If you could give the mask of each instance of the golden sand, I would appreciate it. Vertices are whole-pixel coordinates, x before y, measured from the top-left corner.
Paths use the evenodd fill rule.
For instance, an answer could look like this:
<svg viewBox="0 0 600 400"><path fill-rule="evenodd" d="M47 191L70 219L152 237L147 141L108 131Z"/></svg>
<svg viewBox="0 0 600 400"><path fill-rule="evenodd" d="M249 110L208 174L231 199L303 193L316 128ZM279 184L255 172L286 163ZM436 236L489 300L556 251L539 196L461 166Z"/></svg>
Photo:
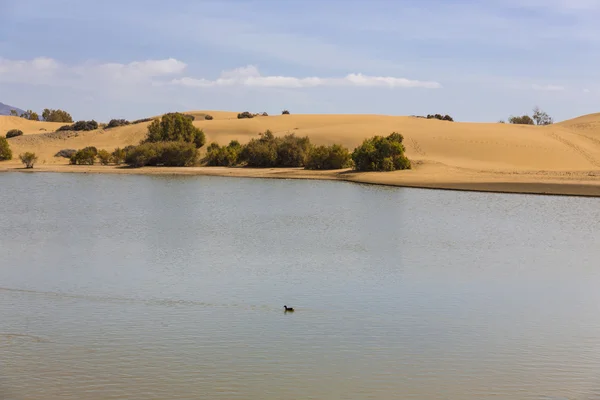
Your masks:
<svg viewBox="0 0 600 400"><path fill-rule="evenodd" d="M504 192L560 194L600 196L600 114L588 115L548 126L531 126L491 123L466 123L428 120L420 118L377 115L281 115L238 120L235 112L211 111L189 112L197 117L194 124L205 131L208 143L227 144L232 138L244 143L268 128L278 135L293 133L301 136L308 135L314 144L340 143L352 150L366 138L375 135L386 135L394 131L404 134L407 155L413 163L413 170L381 173L356 173L352 171L307 171L300 169L261 169L202 167L180 168L150 168L134 169L111 166L70 166L66 159L53 157L57 151L67 148L78 149L91 145L111 151L115 148L138 144L145 136L149 122L106 130L47 133L64 124L29 121L15 117L0 117L0 135L13 128L24 130L24 136L9 139L15 160L0 162L0 170L22 170L17 157L20 152L33 151L40 157L34 171L106 173L187 174L274 178L329 179L400 186ZM214 117L212 121L200 120L206 112Z"/></svg>

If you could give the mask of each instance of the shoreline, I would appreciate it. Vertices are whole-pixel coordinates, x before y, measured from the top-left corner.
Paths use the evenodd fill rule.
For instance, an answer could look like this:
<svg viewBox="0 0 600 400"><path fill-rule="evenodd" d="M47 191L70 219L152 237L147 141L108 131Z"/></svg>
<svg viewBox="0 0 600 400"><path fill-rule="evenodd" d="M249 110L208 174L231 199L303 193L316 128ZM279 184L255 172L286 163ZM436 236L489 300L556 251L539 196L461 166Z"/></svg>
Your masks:
<svg viewBox="0 0 600 400"><path fill-rule="evenodd" d="M110 165L77 166L65 164L42 164L31 169L26 169L17 164L0 165L0 172L45 173L71 173L153 175L210 176L244 178L277 179L330 180L344 182L395 187L492 193L544 195L583 197L600 197L600 172L578 171L529 171L504 173L500 172L466 171L438 165L418 164L411 170L388 172L356 172L348 169L342 170L317 171L298 168L278 168L214 167L152 167L134 168Z"/></svg>

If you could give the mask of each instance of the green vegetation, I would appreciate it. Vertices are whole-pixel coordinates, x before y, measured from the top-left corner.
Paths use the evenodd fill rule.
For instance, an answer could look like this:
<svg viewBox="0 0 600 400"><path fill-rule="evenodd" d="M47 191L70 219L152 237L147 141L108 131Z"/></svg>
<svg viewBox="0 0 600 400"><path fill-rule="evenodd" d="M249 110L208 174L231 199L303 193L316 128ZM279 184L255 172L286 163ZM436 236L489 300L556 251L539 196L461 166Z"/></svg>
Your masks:
<svg viewBox="0 0 600 400"><path fill-rule="evenodd" d="M33 167L37 160L38 159L35 153L30 152L26 152L21 154L20 153L19 157L21 161L28 169L33 168Z"/></svg>
<svg viewBox="0 0 600 400"><path fill-rule="evenodd" d="M10 148L9 144L6 138L0 136L0 161L9 160L13 159L12 158L12 152Z"/></svg>
<svg viewBox="0 0 600 400"><path fill-rule="evenodd" d="M130 122L124 119L111 119L107 125L106 124L106 129L114 128L116 127L129 125L131 123Z"/></svg>
<svg viewBox="0 0 600 400"><path fill-rule="evenodd" d="M364 140L362 144L353 151L352 156L355 165L355 169L359 171L388 171L410 169L411 165L409 159L404 155L405 149L403 142L403 136L398 133L394 132L387 137L379 136L375 136L369 139Z"/></svg>
<svg viewBox="0 0 600 400"><path fill-rule="evenodd" d="M71 158L76 152L77 154L77 150L73 149L62 149L53 156L56 157Z"/></svg>
<svg viewBox="0 0 600 400"><path fill-rule="evenodd" d="M107 150L101 149L103 150L99 150L97 154L98 159L102 165L108 165L112 160L112 155Z"/></svg>
<svg viewBox="0 0 600 400"><path fill-rule="evenodd" d="M348 149L338 144L335 144L328 147L326 146L318 146L312 147L308 154L305 168L315 170L326 170L347 168L352 166L352 160Z"/></svg>
<svg viewBox="0 0 600 400"><path fill-rule="evenodd" d="M240 155L243 148L238 141L234 140L227 146L220 147L217 143L211 143L207 149L207 154L203 161L207 166L224 166L231 167L237 165L240 159Z"/></svg>
<svg viewBox="0 0 600 400"><path fill-rule="evenodd" d="M154 166L190 166L196 163L198 155L197 149L194 143L190 143L182 141L176 142L149 142L139 145L127 152L125 160L125 163L133 167Z"/></svg>
<svg viewBox="0 0 600 400"><path fill-rule="evenodd" d="M68 112L58 109L57 110L51 109L44 109L42 113L42 117L44 121L51 122L73 123L73 120L71 116Z"/></svg>
<svg viewBox="0 0 600 400"><path fill-rule="evenodd" d="M37 113L36 113L31 110L27 110L26 112L22 113L20 117L23 118L34 121L39 121L39 117Z"/></svg>
<svg viewBox="0 0 600 400"><path fill-rule="evenodd" d="M207 114L206 116L205 114L205 120L213 120L213 116Z"/></svg>
<svg viewBox="0 0 600 400"><path fill-rule="evenodd" d="M98 123L94 120L90 120L92 121L78 121L75 123L71 125L65 125L60 127L57 131L89 131L93 130L98 129Z"/></svg>
<svg viewBox="0 0 600 400"><path fill-rule="evenodd" d="M70 164L77 165L93 165L96 157L98 153L97 149L94 147L87 147L80 150L70 157Z"/></svg>
<svg viewBox="0 0 600 400"><path fill-rule="evenodd" d="M545 112L536 106L533 110L533 114L532 117L528 115L516 116L511 116L508 120L509 123L514 124L535 125L539 125L543 126L553 124L553 119Z"/></svg>
<svg viewBox="0 0 600 400"><path fill-rule="evenodd" d="M512 116L508 119L509 123L513 124L534 125L534 121L531 117L527 115L522 115L524 116Z"/></svg>
<svg viewBox="0 0 600 400"><path fill-rule="evenodd" d="M436 119L440 120L453 122L454 121L452 117L448 115L441 116L443 115L439 114L430 114L425 118L430 119Z"/></svg>
<svg viewBox="0 0 600 400"><path fill-rule="evenodd" d="M282 115L289 115L290 113L287 109L282 111Z"/></svg>
<svg viewBox="0 0 600 400"><path fill-rule="evenodd" d="M12 109L10 111L10 116L14 116L18 117L19 115L17 111L18 110Z"/></svg>
<svg viewBox="0 0 600 400"><path fill-rule="evenodd" d="M237 117L238 119L249 118L253 118L254 116L253 114L247 111L240 113L238 113Z"/></svg>
<svg viewBox="0 0 600 400"><path fill-rule="evenodd" d="M126 155L127 153L125 149L116 148L112 153L111 156L112 162L116 164L117 165L119 165L125 162Z"/></svg>
<svg viewBox="0 0 600 400"><path fill-rule="evenodd" d="M190 117L180 113L169 113L162 116L160 120L156 119L148 126L148 134L144 143L171 142L180 142L193 143L197 149L201 147L205 144L205 136L204 132L193 125Z"/></svg>
<svg viewBox="0 0 600 400"><path fill-rule="evenodd" d="M6 139L23 135L23 133L21 130L17 129L10 129L6 134Z"/></svg>
<svg viewBox="0 0 600 400"><path fill-rule="evenodd" d="M132 121L131 124L137 124L151 121L155 118L143 118L145 119L140 119Z"/></svg>

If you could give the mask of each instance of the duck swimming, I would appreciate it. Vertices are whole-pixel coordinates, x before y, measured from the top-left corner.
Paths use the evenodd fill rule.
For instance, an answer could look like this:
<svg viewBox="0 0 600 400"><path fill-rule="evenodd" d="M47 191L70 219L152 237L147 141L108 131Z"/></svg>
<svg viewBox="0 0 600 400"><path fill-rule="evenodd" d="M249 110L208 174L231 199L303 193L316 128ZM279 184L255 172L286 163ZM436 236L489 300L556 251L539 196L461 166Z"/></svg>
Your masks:
<svg viewBox="0 0 600 400"><path fill-rule="evenodd" d="M290 307L287 307L285 304L284 306L285 312L294 312L294 308Z"/></svg>

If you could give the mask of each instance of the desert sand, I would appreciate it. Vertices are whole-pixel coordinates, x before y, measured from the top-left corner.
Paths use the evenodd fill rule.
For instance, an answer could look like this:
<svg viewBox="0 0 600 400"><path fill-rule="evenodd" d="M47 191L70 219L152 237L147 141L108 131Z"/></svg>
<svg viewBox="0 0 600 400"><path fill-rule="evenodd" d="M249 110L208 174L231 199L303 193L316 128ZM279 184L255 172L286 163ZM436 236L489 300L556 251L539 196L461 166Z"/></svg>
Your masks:
<svg viewBox="0 0 600 400"><path fill-rule="evenodd" d="M0 117L0 135L13 128L24 130L24 136L8 139L14 155L13 161L0 162L0 171L23 171L17 157L20 152L34 151L40 159L33 171L104 173L185 174L272 178L330 179L374 184L443 189L525 193L600 196L600 113L588 115L547 126L530 126L493 123L466 123L441 121L405 116L367 115L281 115L237 120L237 112L213 111L186 112L196 116L194 124L206 133L208 143L226 144L234 138L244 143L269 128L277 135L292 133L302 136L307 135L314 144L340 143L351 150L368 137L375 135L386 135L395 131L404 134L407 155L413 163L413 169L408 171L357 173L349 170L335 171L306 171L302 169L261 169L209 167L132 169L112 166L69 166L67 159L54 157L57 151L67 148L78 149L91 145L111 151L115 148L139 143L145 137L148 123L144 123L111 129L86 132L50 132L63 124L28 121L18 117ZM201 118L208 113L215 118L209 122Z"/></svg>

